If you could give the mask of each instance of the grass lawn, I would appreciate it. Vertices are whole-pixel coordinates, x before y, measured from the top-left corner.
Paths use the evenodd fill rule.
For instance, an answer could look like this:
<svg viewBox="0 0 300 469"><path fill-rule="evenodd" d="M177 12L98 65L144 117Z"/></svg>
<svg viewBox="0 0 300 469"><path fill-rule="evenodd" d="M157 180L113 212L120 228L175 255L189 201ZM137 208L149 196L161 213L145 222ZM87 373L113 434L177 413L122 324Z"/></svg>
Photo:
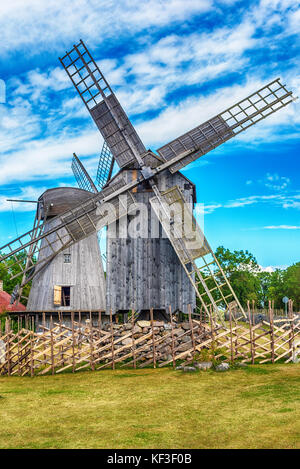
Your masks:
<svg viewBox="0 0 300 469"><path fill-rule="evenodd" d="M256 365L221 373L211 371L186 374L170 369L116 370L104 370L97 372L82 372L40 377L0 377L0 448L187 448L300 448L300 365L277 364L273 365Z"/></svg>

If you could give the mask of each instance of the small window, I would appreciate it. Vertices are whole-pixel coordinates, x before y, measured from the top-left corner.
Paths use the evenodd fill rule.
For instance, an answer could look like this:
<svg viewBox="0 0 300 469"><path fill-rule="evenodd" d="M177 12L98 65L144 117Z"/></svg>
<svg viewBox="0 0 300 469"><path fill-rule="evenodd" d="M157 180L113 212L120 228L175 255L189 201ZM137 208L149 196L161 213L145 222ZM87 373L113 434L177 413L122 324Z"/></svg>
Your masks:
<svg viewBox="0 0 300 469"><path fill-rule="evenodd" d="M70 306L70 286L65 286L61 288L61 306Z"/></svg>
<svg viewBox="0 0 300 469"><path fill-rule="evenodd" d="M71 263L71 254L64 254L64 263Z"/></svg>

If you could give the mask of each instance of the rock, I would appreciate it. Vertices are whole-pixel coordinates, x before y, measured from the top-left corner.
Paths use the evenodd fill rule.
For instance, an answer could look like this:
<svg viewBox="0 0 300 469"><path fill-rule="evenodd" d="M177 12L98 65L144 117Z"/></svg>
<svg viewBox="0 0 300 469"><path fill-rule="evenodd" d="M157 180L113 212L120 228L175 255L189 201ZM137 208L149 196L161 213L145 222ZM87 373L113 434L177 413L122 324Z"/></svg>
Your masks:
<svg viewBox="0 0 300 469"><path fill-rule="evenodd" d="M195 372L196 370L197 369L193 366L184 366L183 369L184 372Z"/></svg>
<svg viewBox="0 0 300 469"><path fill-rule="evenodd" d="M143 333L146 334L148 333L149 329L146 327L145 326L142 330Z"/></svg>
<svg viewBox="0 0 300 469"><path fill-rule="evenodd" d="M142 328L136 324L135 323L133 330L134 333L140 333L142 332Z"/></svg>
<svg viewBox="0 0 300 469"><path fill-rule="evenodd" d="M183 365L180 365L176 367L175 370L183 370L184 366L183 368Z"/></svg>
<svg viewBox="0 0 300 469"><path fill-rule="evenodd" d="M148 327L152 326L151 325L150 321L142 320L139 321L138 320L136 324L140 327L143 328Z"/></svg>
<svg viewBox="0 0 300 469"><path fill-rule="evenodd" d="M181 326L184 330L190 330L190 326L189 322L184 322L186 323L182 323Z"/></svg>
<svg viewBox="0 0 300 469"><path fill-rule="evenodd" d="M169 323L165 323L163 327L164 327L165 330L171 330L172 329L172 325Z"/></svg>
<svg viewBox="0 0 300 469"><path fill-rule="evenodd" d="M195 363L192 365L200 370L204 370L205 371L213 367L211 366L213 365L211 361L207 361L209 362L205 362Z"/></svg>
<svg viewBox="0 0 300 469"><path fill-rule="evenodd" d="M131 338L127 338L122 340L122 345L130 345L132 344L132 340Z"/></svg>
<svg viewBox="0 0 300 469"><path fill-rule="evenodd" d="M236 366L243 368L246 368L248 366L246 365L248 364L244 363L239 362L241 363L236 363Z"/></svg>
<svg viewBox="0 0 300 469"><path fill-rule="evenodd" d="M184 336L182 339L183 344L184 343L189 342L191 342L191 337L187 335L188 336Z"/></svg>
<svg viewBox="0 0 300 469"><path fill-rule="evenodd" d="M182 343L178 348L179 351L186 351L190 349L191 347L191 343L189 342L187 343Z"/></svg>
<svg viewBox="0 0 300 469"><path fill-rule="evenodd" d="M130 330L131 330L132 326L130 323L126 323L124 327L126 331L127 329L127 331Z"/></svg>
<svg viewBox="0 0 300 469"><path fill-rule="evenodd" d="M228 363L224 362L216 366L216 371L225 371L229 370L230 366Z"/></svg>
<svg viewBox="0 0 300 469"><path fill-rule="evenodd" d="M174 330L174 335L177 336L183 334L184 330L181 328L177 328L175 329Z"/></svg>
<svg viewBox="0 0 300 469"><path fill-rule="evenodd" d="M158 327L164 327L164 325L165 323L161 321L153 321L153 326Z"/></svg>

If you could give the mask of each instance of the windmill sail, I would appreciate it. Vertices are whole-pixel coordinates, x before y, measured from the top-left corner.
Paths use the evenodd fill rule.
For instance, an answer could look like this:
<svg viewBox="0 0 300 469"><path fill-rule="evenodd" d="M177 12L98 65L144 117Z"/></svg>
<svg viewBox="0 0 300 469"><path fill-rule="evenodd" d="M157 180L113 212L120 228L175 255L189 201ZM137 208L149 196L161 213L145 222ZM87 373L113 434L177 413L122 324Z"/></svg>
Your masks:
<svg viewBox="0 0 300 469"><path fill-rule="evenodd" d="M164 192L160 192L155 186L155 197L150 202L156 215L161 223L165 233L169 239L195 290L196 294L205 310L209 316L211 308L218 318L220 306L228 309L233 302L239 307L241 316L245 316L243 309L238 300L225 274L217 260L208 242L196 221L179 187L175 186Z"/></svg>
<svg viewBox="0 0 300 469"><path fill-rule="evenodd" d="M292 92L288 91L285 86L280 83L280 79L278 78L257 91L246 98L227 109L223 112L172 141L157 150L161 157L166 161L174 160L174 164L169 166L170 171L174 173L220 145L246 129L292 102L293 100ZM181 159L180 154L185 154Z"/></svg>
<svg viewBox="0 0 300 469"><path fill-rule="evenodd" d="M32 279L39 271L59 253L81 240L86 238L108 224L113 222L132 210L135 210L135 199L129 188L138 184L137 180L127 185L123 178L101 191L76 207L55 218L53 224L54 228L45 232L43 229L45 223L39 224L39 235L36 234L36 228L26 233L0 248L1 255L0 262L4 261L9 258L15 259L14 266L19 266L19 271L12 279L20 275L25 275L34 268L34 274L26 278L26 283ZM41 258L41 261L34 262L29 254L33 244L35 256ZM40 255L44 249L50 250L51 254L46 256ZM105 204L105 202L110 202L110 206L101 210L101 204ZM30 259L28 263L24 266L24 256ZM124 197L119 199L118 194L124 192Z"/></svg>
<svg viewBox="0 0 300 469"><path fill-rule="evenodd" d="M110 149L120 168L136 163L140 155L147 151L108 83L90 54L82 40L78 45L74 45L73 49L60 59L62 64L80 96L90 113L98 128Z"/></svg>
<svg viewBox="0 0 300 469"><path fill-rule="evenodd" d="M71 167L75 178L79 187L80 188L87 191L95 193L99 192L98 191L95 185L84 167L80 160L74 152L73 156L72 163Z"/></svg>
<svg viewBox="0 0 300 469"><path fill-rule="evenodd" d="M114 163L114 159L112 154L106 142L107 141L104 141L102 149L99 160L98 169L97 171L96 182L101 190L110 179L112 174Z"/></svg>

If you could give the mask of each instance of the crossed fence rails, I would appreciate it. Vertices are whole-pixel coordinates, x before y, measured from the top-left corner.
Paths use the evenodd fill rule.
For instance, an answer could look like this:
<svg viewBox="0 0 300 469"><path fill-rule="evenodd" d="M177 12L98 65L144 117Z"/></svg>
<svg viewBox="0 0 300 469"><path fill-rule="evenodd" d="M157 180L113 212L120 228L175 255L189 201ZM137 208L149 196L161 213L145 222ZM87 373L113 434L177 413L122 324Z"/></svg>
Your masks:
<svg viewBox="0 0 300 469"><path fill-rule="evenodd" d="M275 363L280 360L286 363L295 362L300 351L300 316L292 312L292 305L289 305L288 319L274 319L272 304L269 310L269 319L255 324L248 304L249 322L238 322L230 309L229 320L219 325L211 316L206 323L198 315L195 319L190 309L187 322L181 323L177 322L174 315L170 312L170 322L163 325L159 322L153 320L153 311L151 310L151 321L136 321L135 315L131 314L131 321L120 325L113 322L112 314L109 323L93 325L92 318L84 322L75 320L75 314L71 312L71 320L68 325L61 320L57 321L51 316L49 323L39 324L40 332L35 331L34 320L28 320L25 326L19 321L17 330L12 329L12 318L6 318L4 334L0 336L0 374L14 376L56 374L67 371L75 372L86 369L99 370L104 368L129 367L133 368L175 366L179 364L188 364L200 358L203 350L209 350L213 359L234 363L238 360L244 363Z"/></svg>

